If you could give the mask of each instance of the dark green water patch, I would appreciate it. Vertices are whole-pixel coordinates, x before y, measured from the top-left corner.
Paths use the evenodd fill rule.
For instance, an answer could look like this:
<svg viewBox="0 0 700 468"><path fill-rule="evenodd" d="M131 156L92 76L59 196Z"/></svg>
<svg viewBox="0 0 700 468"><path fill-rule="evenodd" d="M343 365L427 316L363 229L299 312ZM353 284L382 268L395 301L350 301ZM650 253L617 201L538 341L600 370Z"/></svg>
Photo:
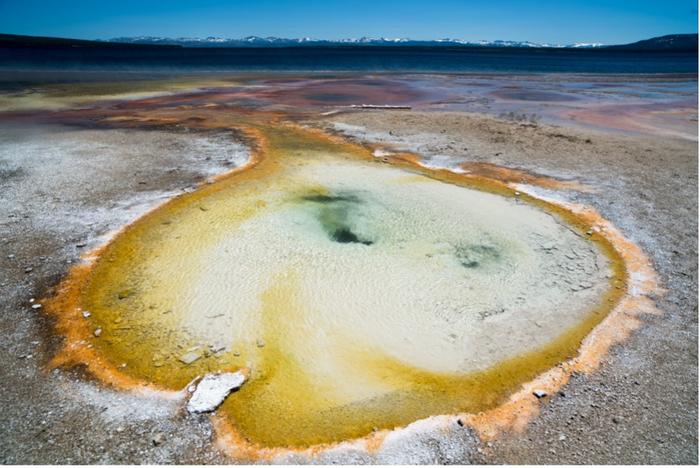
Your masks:
<svg viewBox="0 0 700 468"><path fill-rule="evenodd" d="M340 243L357 243L365 245L371 245L375 242L365 238L356 232L351 221L355 214L359 211L362 200L357 196L353 194L324 194L314 193L301 197L302 201L311 202L319 205L317 217L323 229L332 241Z"/></svg>
<svg viewBox="0 0 700 468"><path fill-rule="evenodd" d="M302 200L307 201L325 204L328 204L337 202L360 203L359 197L351 194L339 195L334 195L318 194L314 193L314 194L307 195L302 197Z"/></svg>
<svg viewBox="0 0 700 468"><path fill-rule="evenodd" d="M455 247L455 255L463 266L471 269L494 264L498 262L501 258L501 254L497 248L490 245L477 244L475 245L463 245Z"/></svg>

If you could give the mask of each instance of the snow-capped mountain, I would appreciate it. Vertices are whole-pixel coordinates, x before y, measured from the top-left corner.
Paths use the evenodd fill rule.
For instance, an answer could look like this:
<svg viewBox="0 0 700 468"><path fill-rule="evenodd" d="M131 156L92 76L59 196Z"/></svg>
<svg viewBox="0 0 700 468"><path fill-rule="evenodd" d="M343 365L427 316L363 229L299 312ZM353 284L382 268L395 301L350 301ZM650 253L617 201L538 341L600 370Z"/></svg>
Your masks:
<svg viewBox="0 0 700 468"><path fill-rule="evenodd" d="M176 38L145 36L137 37L122 37L110 39L111 43L146 44L177 45L185 47L279 47L302 46L341 46L354 45L377 46L460 46L483 47L549 48L588 48L603 47L601 43L578 43L564 45L560 44L538 43L526 41L492 40L469 41L461 39L447 38L432 40L415 40L407 38L377 38L365 37L334 40L315 39L310 37L296 38L287 38L250 36L238 39L223 38L219 37L194 38L182 37Z"/></svg>

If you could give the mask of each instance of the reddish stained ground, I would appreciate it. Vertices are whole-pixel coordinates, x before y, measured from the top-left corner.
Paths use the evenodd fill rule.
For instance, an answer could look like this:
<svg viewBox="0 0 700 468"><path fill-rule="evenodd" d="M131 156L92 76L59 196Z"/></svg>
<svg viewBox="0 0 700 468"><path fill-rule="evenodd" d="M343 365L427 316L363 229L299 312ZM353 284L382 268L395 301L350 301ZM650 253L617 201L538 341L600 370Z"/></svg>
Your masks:
<svg viewBox="0 0 700 468"><path fill-rule="evenodd" d="M249 82L246 86L234 85L224 88L210 88L205 90L165 97L157 97L139 100L138 106L162 105L166 103L170 105L200 105L206 102L260 108L271 106L301 110L311 110L318 107L358 105L362 104L383 105L411 105L420 102L428 102L436 98L436 94L410 85L405 81L395 80L385 77L375 78L339 78L266 80ZM128 102L117 107L127 108L135 103Z"/></svg>
<svg viewBox="0 0 700 468"><path fill-rule="evenodd" d="M432 97L425 91L410 86L404 81L398 81L382 77L381 78L341 79L302 80L283 83L271 82L272 87L264 88L253 95L257 98L280 105L304 107L333 106L341 106L365 104L382 105L410 105L420 101L427 101Z"/></svg>
<svg viewBox="0 0 700 468"><path fill-rule="evenodd" d="M564 117L584 124L614 129L626 132L635 132L662 135L674 135L697 140L697 108L695 102L687 101L666 102L645 104L596 105L577 109L561 109L558 113Z"/></svg>
<svg viewBox="0 0 700 468"><path fill-rule="evenodd" d="M230 86L200 89L187 92L123 101L97 101L93 106L47 112L43 111L26 111L0 112L0 122L23 122L27 123L58 122L66 124L81 124L134 111L169 108L230 107L238 113L245 113L265 111L283 111L288 115L324 110L328 108L367 104L381 106L409 106L429 103L444 96L445 92L434 92L411 85L407 82L384 77L367 77L363 78L293 78L278 80L257 80L248 78L242 85L234 83Z"/></svg>
<svg viewBox="0 0 700 468"><path fill-rule="evenodd" d="M695 97L687 98L694 93L690 84L657 83L652 79L627 84L621 77L610 82L570 81L546 81L526 82L519 78L514 82L505 76L475 77L467 80L462 76L320 74L315 76L291 75L273 79L264 75L229 77L231 84L136 100L96 102L87 112L98 119L116 113L167 107L184 108L211 106L230 107L237 112L264 111L280 111L289 116L332 110L342 110L348 106L366 104L378 106L408 106L421 110L447 110L485 113L499 116L511 113L541 119L545 123L576 123L587 127L624 132L657 135L670 135L697 140L697 110ZM54 112L24 112L0 113L0 121L39 122L58 119L64 123L86 123L85 110L74 111L65 110Z"/></svg>

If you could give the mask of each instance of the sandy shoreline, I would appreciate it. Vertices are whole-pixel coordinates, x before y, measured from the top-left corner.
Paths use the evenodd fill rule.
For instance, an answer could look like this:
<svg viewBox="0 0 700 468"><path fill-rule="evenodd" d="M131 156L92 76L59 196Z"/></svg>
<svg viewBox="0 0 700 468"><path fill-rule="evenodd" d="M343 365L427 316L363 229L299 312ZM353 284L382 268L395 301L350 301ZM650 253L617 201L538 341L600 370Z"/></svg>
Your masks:
<svg viewBox="0 0 700 468"><path fill-rule="evenodd" d="M508 121L484 115L434 111L354 111L305 121L355 138L413 150L438 164L489 163L585 184L592 192L561 192L556 196L593 206L649 254L669 293L656 302L664 315L651 318L625 343L613 350L600 370L590 376L578 377L541 407L541 412L524 431L484 444L464 430L453 429L444 434L428 434L412 450L377 460L362 454L326 455L328 461L362 462L561 463L696 463L697 451L697 142L672 137L620 135L589 130ZM3 434L3 463L160 462L197 463L230 461L211 446L212 429L208 419L183 415L175 404L144 404L144 399L102 388L72 371L46 371L42 369L61 339L51 334L49 320L37 309L31 309L29 299L45 297L72 262L77 262L83 244L92 242L167 197L237 163L236 156L218 157L228 135L197 135L201 140L192 148L190 134L165 130L151 131L105 130L44 129L24 134L7 125L2 132L2 224L1 333L5 337L3 379L6 397L0 421ZM13 152L11 145L22 139L28 141L46 140L32 152ZM77 138L100 144L100 158L92 157L92 147L77 150L70 142ZM200 149L207 141L212 150L203 156ZM163 434L164 442L153 443L156 434ZM124 159L124 147L136 148Z"/></svg>

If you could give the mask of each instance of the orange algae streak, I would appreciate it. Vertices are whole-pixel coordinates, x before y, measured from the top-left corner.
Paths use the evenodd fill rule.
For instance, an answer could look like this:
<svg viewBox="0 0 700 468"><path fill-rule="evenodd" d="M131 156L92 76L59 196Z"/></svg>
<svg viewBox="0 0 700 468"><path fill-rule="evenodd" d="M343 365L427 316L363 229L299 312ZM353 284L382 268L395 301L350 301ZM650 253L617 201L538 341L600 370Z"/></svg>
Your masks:
<svg viewBox="0 0 700 468"><path fill-rule="evenodd" d="M538 175L534 175L522 170L503 167L494 164L482 162L464 162L459 166L469 174L479 177L494 179L511 184L524 184L533 185L549 189L562 190L590 191L590 189L576 182L570 181L562 181L554 178Z"/></svg>
<svg viewBox="0 0 700 468"><path fill-rule="evenodd" d="M254 119L231 124L222 113L212 111L205 120L187 120L199 128L236 128L258 144L251 163L190 194L180 196L127 227L88 264L74 268L49 307L58 317L57 330L66 337L65 350L54 359L54 365L84 363L97 378L121 388L144 384L177 391L198 374L220 370L236 370L253 361L251 380L237 393L227 400L214 420L221 442L237 457L269 459L280 453L274 446L310 453L331 447L339 441L367 437L363 445L366 450L379 450L385 431L373 432L374 428L393 429L431 415L466 413L465 420L484 437L494 436L501 430L522 428L539 405L530 393L536 384L553 391L565 384L571 373L592 370L612 343L620 341L637 323L631 311L644 300L642 296L657 285L643 253L594 212L541 200L524 193L520 198L561 218L582 234L595 227L591 239L609 259L613 273L608 290L586 320L561 335L545 347L505 361L483 371L457 376L418 369L377 352L354 356L360 365L401 389L365 405L316 415L303 405L320 403L327 397L317 382L303 381L303 363L293 361L278 345L280 337L276 320L294 320L294 311L304 308L289 301L295 286L293 275L280 281L262 297L262 319L273 332L260 338L260 343L216 354L213 349L195 349L195 341L179 346L180 354L203 353L195 362L184 365L174 356L158 356L154 350L175 343L167 340L153 343L149 329L127 314L128 308L143 307L158 309L165 316L170 315L168 299L152 304L140 304L139 285L122 281L120 261L147 255L143 241L154 242L173 224L186 219L206 219L207 212L237 191L262 193L269 189L266 180L285 175L288 168L303 164L308 152L343 161L357 160L380 165L367 149L317 131L279 123L274 127ZM414 155L401 154L386 160L393 166L440 181L513 197L509 184L517 181L552 188L572 188L576 185L558 185L543 178L487 166L474 166L468 175L422 168ZM246 209L230 213L229 222L235 225L245 222L270 205L262 198ZM94 308L94 320L104 331L104 336L95 337L93 322L82 317L81 308ZM625 294L630 272L647 278L641 282L634 280L638 293L633 297ZM284 378L297 383L282 394L264 395L268 384L281 389ZM148 121L162 123L178 119L165 113L148 116ZM124 347L125 340L131 340L134 323L141 342ZM284 318L274 316L282 308L286 313ZM289 400L274 400L282 395Z"/></svg>

